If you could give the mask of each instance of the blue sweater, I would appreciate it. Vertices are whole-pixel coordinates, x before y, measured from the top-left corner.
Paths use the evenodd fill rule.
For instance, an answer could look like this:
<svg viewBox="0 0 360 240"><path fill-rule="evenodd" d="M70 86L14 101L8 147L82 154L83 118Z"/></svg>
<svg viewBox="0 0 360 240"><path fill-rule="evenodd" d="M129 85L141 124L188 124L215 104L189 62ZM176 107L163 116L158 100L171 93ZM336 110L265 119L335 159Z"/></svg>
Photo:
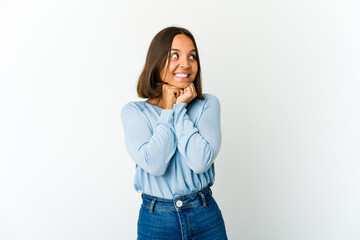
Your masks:
<svg viewBox="0 0 360 240"><path fill-rule="evenodd" d="M158 197L169 199L196 191L209 185L213 185L215 178L214 165L214 161L220 149L221 141L220 112L220 105L219 101L215 96L208 94L204 94L205 100L194 99L191 103L187 104L186 103L174 104L173 109L162 109L145 101L130 102L123 107L121 114L124 129L126 149L136 164L136 171L134 181L134 186L136 191Z"/></svg>

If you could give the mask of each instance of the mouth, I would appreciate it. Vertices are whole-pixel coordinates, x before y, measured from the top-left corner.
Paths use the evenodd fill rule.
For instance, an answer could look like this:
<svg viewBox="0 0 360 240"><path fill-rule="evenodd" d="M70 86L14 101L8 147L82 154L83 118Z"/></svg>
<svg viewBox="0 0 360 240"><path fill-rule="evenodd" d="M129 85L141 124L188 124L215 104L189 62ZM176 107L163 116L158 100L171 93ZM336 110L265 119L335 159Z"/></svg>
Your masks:
<svg viewBox="0 0 360 240"><path fill-rule="evenodd" d="M180 80L188 80L190 75L189 73L176 73L174 74L175 78L176 78Z"/></svg>

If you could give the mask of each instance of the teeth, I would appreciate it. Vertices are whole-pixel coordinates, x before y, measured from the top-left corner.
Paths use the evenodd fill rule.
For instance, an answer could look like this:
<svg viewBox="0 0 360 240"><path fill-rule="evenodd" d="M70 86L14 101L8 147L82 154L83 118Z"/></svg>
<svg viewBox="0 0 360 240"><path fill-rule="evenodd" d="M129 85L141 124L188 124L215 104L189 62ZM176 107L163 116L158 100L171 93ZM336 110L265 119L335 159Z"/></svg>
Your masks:
<svg viewBox="0 0 360 240"><path fill-rule="evenodd" d="M176 77L188 77L190 75L186 74L175 74Z"/></svg>

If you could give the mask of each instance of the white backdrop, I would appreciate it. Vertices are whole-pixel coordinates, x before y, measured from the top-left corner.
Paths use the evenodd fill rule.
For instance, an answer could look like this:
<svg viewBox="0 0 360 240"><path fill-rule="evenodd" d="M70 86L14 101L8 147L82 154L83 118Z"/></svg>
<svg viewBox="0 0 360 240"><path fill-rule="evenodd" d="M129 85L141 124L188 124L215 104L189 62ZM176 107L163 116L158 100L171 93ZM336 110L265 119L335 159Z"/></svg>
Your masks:
<svg viewBox="0 0 360 240"><path fill-rule="evenodd" d="M36 0L30 1L0 0L0 240L62 240L135 239L140 196L133 188L134 164L125 150L120 114L121 107L129 101L136 100L136 82L144 63L147 49L153 36L163 28L171 25L182 26L193 32L198 44L202 66L204 91L217 95L221 102L223 139L222 148L216 162L216 180L213 191L224 215L229 239L264 240L360 240L360 83L360 53L359 2L346 0L308 0L290 1L284 0L220 1L176 1L162 0L152 1Z"/></svg>

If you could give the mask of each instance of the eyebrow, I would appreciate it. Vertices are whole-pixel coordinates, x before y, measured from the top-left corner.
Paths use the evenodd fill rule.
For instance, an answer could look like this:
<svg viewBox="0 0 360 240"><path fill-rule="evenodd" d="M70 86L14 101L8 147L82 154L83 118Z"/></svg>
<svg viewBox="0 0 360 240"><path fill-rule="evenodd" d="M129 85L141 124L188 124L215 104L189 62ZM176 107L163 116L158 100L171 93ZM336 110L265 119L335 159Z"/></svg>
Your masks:
<svg viewBox="0 0 360 240"><path fill-rule="evenodd" d="M171 51L177 51L181 52L181 50L177 49L171 49ZM193 49L189 52L197 52L195 51L197 50Z"/></svg>

